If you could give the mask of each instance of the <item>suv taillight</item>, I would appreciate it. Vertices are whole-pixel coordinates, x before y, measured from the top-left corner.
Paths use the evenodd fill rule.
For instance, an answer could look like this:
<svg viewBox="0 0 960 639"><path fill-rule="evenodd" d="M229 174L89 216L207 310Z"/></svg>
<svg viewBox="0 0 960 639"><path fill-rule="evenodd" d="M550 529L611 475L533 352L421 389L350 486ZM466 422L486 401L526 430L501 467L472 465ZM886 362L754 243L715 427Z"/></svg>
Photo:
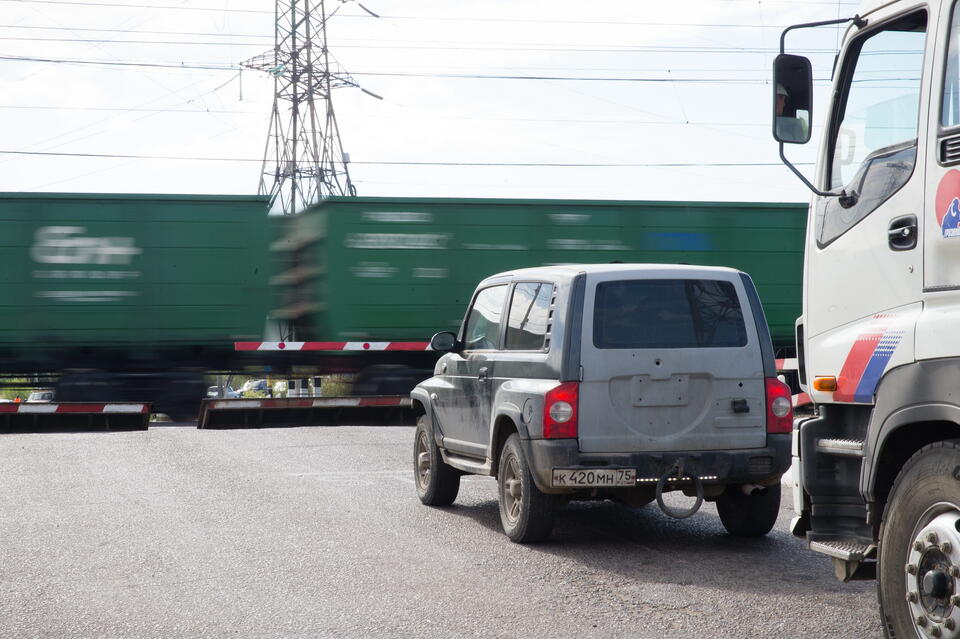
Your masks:
<svg viewBox="0 0 960 639"><path fill-rule="evenodd" d="M792 396L789 387L778 379L770 377L765 379L766 401L766 429L768 433L791 433L793 425Z"/></svg>
<svg viewBox="0 0 960 639"><path fill-rule="evenodd" d="M578 434L578 398L579 382L565 382L547 392L545 396L543 419L543 438L575 438Z"/></svg>

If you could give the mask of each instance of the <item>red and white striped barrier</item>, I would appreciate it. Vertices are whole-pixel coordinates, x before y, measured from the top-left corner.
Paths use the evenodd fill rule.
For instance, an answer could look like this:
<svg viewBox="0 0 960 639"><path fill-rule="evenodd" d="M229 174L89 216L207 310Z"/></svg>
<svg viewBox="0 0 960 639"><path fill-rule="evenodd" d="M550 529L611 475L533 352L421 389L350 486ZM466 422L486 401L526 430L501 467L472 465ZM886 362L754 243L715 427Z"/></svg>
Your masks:
<svg viewBox="0 0 960 639"><path fill-rule="evenodd" d="M299 398L273 399L228 399L209 401L208 407L217 410L241 409L245 410L256 409L313 408L379 407L412 407L412 401L410 397L398 396L361 396L359 397Z"/></svg>
<svg viewBox="0 0 960 639"><path fill-rule="evenodd" d="M797 358L775 359L777 372L790 372L797 371L799 366ZM812 404L812 400L807 393L802 392L792 396L792 401L794 408L808 406Z"/></svg>
<svg viewBox="0 0 960 639"><path fill-rule="evenodd" d="M129 404L123 403L16 403L0 403L0 414L14 413L23 414L75 414L79 413L88 414L137 414L150 413L150 404L131 403Z"/></svg>
<svg viewBox="0 0 960 639"><path fill-rule="evenodd" d="M798 370L798 358L785 358L783 359L777 359L775 360L777 371L793 371Z"/></svg>
<svg viewBox="0 0 960 639"><path fill-rule="evenodd" d="M11 433L101 431L118 431L147 430L149 426L151 403L91 402L60 402L52 403L6 402L0 404L0 432Z"/></svg>
<svg viewBox="0 0 960 639"><path fill-rule="evenodd" d="M282 341L278 342L234 342L235 351L291 351L295 352L306 351L424 351L431 350L429 342L287 342Z"/></svg>
<svg viewBox="0 0 960 639"><path fill-rule="evenodd" d="M288 351L292 352L315 351L422 351L431 350L429 342L300 342L272 341L270 342L234 342L235 351L258 352L272 351L277 352ZM286 401L291 400L227 400L223 405L215 404L213 408L222 409L291 408L375 406L386 406L391 404L327 403L294 405L288 404L280 405L261 404L257 402ZM798 370L798 358L783 358L775 360L777 372L794 371ZM806 406L812 403L808 393L800 393L792 397L794 407ZM311 401L320 402L354 402L362 400L350 398L319 398ZM386 398L366 398L366 401Z"/></svg>
<svg viewBox="0 0 960 639"><path fill-rule="evenodd" d="M207 399L202 402L197 428L253 428L291 426L334 426L343 424L412 425L415 421L412 398L406 396L349 396L343 397L236 399Z"/></svg>

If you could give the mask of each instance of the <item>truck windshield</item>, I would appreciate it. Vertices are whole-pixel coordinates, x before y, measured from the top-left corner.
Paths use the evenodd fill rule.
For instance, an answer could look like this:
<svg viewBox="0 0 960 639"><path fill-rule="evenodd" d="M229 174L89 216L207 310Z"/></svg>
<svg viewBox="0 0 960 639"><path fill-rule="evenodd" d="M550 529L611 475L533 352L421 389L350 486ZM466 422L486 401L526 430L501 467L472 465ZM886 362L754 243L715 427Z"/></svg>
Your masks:
<svg viewBox="0 0 960 639"><path fill-rule="evenodd" d="M725 281L685 279L648 279L602 282L597 285L594 309L594 345L598 348L621 349L730 347L746 346L747 340L741 307L734 285Z"/></svg>

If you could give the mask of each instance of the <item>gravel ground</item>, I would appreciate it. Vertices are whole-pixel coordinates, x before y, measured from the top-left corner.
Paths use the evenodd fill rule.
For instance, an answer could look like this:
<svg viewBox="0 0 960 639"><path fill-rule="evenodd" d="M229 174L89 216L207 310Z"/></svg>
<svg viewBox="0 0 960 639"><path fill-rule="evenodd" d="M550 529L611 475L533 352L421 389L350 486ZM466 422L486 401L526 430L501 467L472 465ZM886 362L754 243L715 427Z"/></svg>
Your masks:
<svg viewBox="0 0 960 639"><path fill-rule="evenodd" d="M493 479L466 477L454 507L428 509L416 499L412 474L412 428L355 427L214 431L167 427L144 432L4 435L0 437L0 637L558 637L662 638L666 632L688 637L879 637L881 633L873 583L836 583L829 560L808 551L787 532L791 500L785 486L778 527L764 539L745 541L726 536L712 504L684 522L668 519L653 505L637 510L609 503L574 503L560 515L551 541L537 546L515 546L501 533Z"/></svg>

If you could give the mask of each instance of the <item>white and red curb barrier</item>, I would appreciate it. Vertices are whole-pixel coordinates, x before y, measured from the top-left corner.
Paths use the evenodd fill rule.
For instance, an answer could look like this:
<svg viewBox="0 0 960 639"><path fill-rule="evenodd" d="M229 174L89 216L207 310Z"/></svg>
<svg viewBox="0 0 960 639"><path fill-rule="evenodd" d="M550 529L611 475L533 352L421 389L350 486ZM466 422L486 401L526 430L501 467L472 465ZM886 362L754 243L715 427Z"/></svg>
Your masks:
<svg viewBox="0 0 960 639"><path fill-rule="evenodd" d="M197 428L253 428L291 426L311 426L360 425L365 424L390 425L411 424L415 421L412 398L406 396L358 396L354 397L340 397L237 399L209 399L202 402Z"/></svg>
<svg viewBox="0 0 960 639"><path fill-rule="evenodd" d="M278 409L301 408L333 408L356 407L412 407L412 398L400 396L365 396L361 397L298 398L276 399L228 399L208 400L208 409L220 410L243 409Z"/></svg>
<svg viewBox="0 0 960 639"><path fill-rule="evenodd" d="M130 430L147 430L149 426L151 403L121 402L58 402L54 403L6 402L0 404L0 432L13 433L42 432L60 432Z"/></svg>
<svg viewBox="0 0 960 639"><path fill-rule="evenodd" d="M16 413L21 414L129 414L150 414L150 404L136 403L30 403L26 402L16 403L0 403L0 414Z"/></svg>
<svg viewBox="0 0 960 639"><path fill-rule="evenodd" d="M431 350L429 342L287 342L282 341L278 342L234 342L234 350L247 352L282 351L298 352L307 351L422 351Z"/></svg>

